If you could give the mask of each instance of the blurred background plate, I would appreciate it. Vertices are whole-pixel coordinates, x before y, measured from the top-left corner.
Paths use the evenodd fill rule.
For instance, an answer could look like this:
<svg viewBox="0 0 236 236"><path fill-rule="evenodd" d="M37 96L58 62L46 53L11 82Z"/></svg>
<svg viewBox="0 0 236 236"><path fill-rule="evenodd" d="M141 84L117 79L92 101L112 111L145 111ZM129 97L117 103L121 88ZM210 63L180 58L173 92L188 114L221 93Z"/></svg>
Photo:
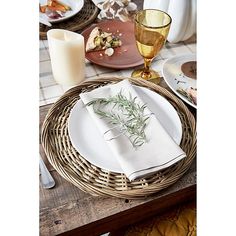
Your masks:
<svg viewBox="0 0 236 236"><path fill-rule="evenodd" d="M98 51L86 52L86 58L95 64L106 67L110 68L119 69L126 69L141 65L145 62L139 53L137 48L134 33L134 24L131 22L124 22L117 20L105 20L91 26L82 32L85 39L86 44L91 32L96 26L100 28L104 31L112 33L120 38L122 42L122 46L114 48L114 53L111 57L104 54L104 50Z"/></svg>
<svg viewBox="0 0 236 236"><path fill-rule="evenodd" d="M51 23L61 22L62 21L66 20L71 17L77 14L82 8L84 4L84 0L59 0L63 3L71 7L72 10L66 12L64 17L56 19L52 19L47 16L46 14L39 12L40 16L40 17L44 18ZM47 4L47 0L39 0L40 5L45 5Z"/></svg>
<svg viewBox="0 0 236 236"><path fill-rule="evenodd" d="M162 72L165 81L172 91L179 97L188 104L197 109L197 105L190 101L184 96L177 91L179 89L187 90L191 87L195 89L197 89L197 87L196 78L192 78L186 75L192 74L186 70L185 72L181 69L182 65L188 62L196 62L196 54L183 54L185 55L181 55L175 56L166 60L163 65Z"/></svg>

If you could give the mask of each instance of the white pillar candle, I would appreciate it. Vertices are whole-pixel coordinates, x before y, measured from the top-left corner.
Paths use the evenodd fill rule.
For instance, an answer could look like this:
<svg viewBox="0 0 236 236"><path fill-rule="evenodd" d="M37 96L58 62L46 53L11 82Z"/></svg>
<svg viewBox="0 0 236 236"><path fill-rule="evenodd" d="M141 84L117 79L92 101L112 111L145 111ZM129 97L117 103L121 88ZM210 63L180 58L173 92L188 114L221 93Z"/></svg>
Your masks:
<svg viewBox="0 0 236 236"><path fill-rule="evenodd" d="M80 34L65 30L59 29L52 29L47 32L48 43L51 62L52 70L54 78L59 84L65 85L69 85L71 86L76 85L84 79L85 75L85 62L84 41L84 37Z"/></svg>

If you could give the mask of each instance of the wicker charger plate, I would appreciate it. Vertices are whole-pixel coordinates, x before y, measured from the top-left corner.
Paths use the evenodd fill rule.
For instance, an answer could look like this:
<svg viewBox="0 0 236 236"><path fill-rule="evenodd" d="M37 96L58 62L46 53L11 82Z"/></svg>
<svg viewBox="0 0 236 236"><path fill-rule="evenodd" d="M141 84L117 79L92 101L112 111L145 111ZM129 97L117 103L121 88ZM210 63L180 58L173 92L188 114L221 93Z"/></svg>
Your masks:
<svg viewBox="0 0 236 236"><path fill-rule="evenodd" d="M99 12L100 11L94 4L91 0L85 0L83 8L79 11L79 13L72 17L64 21L52 24L52 27L49 27L40 23L40 39L42 40L47 39L47 31L51 29L63 29L75 32L81 30L85 27L90 24L96 19Z"/></svg>
<svg viewBox="0 0 236 236"><path fill-rule="evenodd" d="M120 82L123 78L107 78L109 77L96 80L86 81L75 87L67 91L50 109L44 121L42 128L42 144L49 161L61 176L82 190L93 195L111 196L129 199L142 198L159 191L169 186L177 181L189 168L196 154L196 135L195 120L193 116L189 111L182 101L163 88L150 82L138 79L129 79L132 84L148 88L158 93L167 99L175 108L181 120L183 132L180 147L186 152L187 157L175 164L147 178L130 182L124 174L110 172L93 165L83 158L75 149L72 145L68 133L68 118L71 110L79 98L80 92L90 91L96 88L107 84Z"/></svg>

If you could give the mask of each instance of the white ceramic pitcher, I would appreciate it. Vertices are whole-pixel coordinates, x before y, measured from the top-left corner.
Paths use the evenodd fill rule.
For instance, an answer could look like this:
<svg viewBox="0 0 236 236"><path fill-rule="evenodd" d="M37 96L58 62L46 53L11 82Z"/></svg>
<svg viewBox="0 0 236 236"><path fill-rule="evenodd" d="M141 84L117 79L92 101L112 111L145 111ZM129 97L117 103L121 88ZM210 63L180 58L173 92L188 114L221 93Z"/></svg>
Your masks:
<svg viewBox="0 0 236 236"><path fill-rule="evenodd" d="M172 19L172 23L167 40L171 43L176 43L182 41L183 41L189 38L195 33L196 33L196 12L197 8L196 4L196 0L144 0L143 7L143 9L158 9L166 12L170 15Z"/></svg>

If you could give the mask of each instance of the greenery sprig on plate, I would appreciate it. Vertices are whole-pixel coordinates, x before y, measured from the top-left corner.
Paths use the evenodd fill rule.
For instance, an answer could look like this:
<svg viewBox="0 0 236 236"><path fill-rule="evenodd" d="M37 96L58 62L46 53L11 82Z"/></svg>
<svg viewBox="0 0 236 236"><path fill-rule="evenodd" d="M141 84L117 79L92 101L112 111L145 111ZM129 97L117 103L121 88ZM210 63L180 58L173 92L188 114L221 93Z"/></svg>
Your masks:
<svg viewBox="0 0 236 236"><path fill-rule="evenodd" d="M141 105L136 101L137 97L133 97L129 92L129 98L128 98L122 94L121 90L117 95L106 98L101 98L95 99L86 104L88 106L92 105L94 112L100 116L101 118L106 119L108 123L109 123L115 126L108 131L114 128L118 129L121 135L126 135L131 143L136 148L142 145L147 141L146 136L144 131L147 124L148 119L150 118L151 114L144 115L144 111L147 106L145 104ZM110 109L103 109L109 105ZM119 135L115 137L114 138L118 137Z"/></svg>
<svg viewBox="0 0 236 236"><path fill-rule="evenodd" d="M182 88L178 88L176 91L186 98L188 101L194 104L195 104L194 100L193 99L187 91Z"/></svg>

